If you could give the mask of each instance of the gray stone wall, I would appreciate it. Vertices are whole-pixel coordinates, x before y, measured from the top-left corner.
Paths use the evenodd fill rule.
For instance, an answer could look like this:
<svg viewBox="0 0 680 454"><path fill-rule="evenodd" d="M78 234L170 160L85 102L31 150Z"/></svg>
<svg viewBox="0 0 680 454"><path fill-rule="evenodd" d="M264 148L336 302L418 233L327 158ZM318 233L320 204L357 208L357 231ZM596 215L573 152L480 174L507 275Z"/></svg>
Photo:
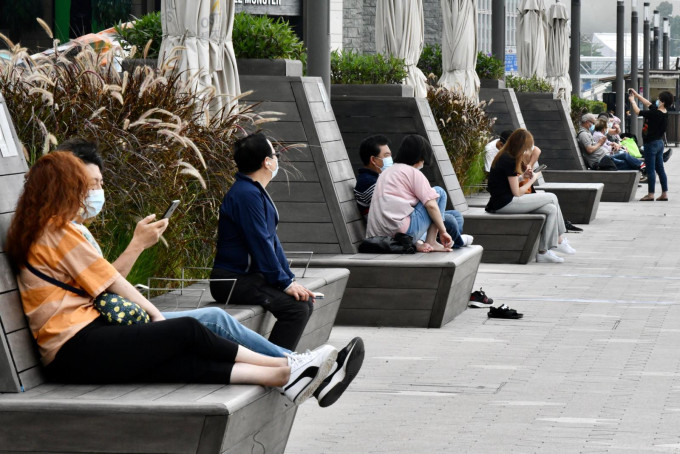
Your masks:
<svg viewBox="0 0 680 454"><path fill-rule="evenodd" d="M354 50L363 53L375 53L375 22L376 0L344 0L343 7L343 49ZM423 0L425 35L425 44L441 43L442 26L440 0Z"/></svg>

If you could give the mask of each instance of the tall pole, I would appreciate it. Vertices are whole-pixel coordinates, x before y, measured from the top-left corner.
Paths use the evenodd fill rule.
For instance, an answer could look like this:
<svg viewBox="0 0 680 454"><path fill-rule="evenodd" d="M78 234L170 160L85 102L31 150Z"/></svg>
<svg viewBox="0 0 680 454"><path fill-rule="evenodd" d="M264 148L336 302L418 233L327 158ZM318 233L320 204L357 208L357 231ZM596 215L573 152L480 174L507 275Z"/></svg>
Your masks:
<svg viewBox="0 0 680 454"><path fill-rule="evenodd" d="M506 45L505 36L505 0L492 0L492 52L493 56L503 62L505 62Z"/></svg>
<svg viewBox="0 0 680 454"><path fill-rule="evenodd" d="M617 0L617 38L616 61L616 80L615 84L616 98L616 116L622 120L622 133L625 129L625 92L624 69L625 47L624 35L625 25L625 11L624 0Z"/></svg>
<svg viewBox="0 0 680 454"><path fill-rule="evenodd" d="M576 95L580 97L581 93L580 68L580 41L581 19L581 4L580 0L571 0L571 40L570 59L569 74L573 89Z"/></svg>
<svg viewBox="0 0 680 454"><path fill-rule="evenodd" d="M638 21L637 0L631 0L631 69L630 73L631 87L638 91L639 91L638 69ZM634 135L637 132L638 118L631 109L630 124L630 130Z"/></svg>
<svg viewBox="0 0 680 454"><path fill-rule="evenodd" d="M650 73L650 58L651 60L650 51L650 2L644 2L643 15L643 95L645 98L649 98L650 80L649 81Z"/></svg>
<svg viewBox="0 0 680 454"><path fill-rule="evenodd" d="M307 63L307 72L309 76L316 76L321 77L326 89L326 94L330 97L330 0L306 0L304 3L304 13L305 29L309 36L305 38L308 56Z"/></svg>
<svg viewBox="0 0 680 454"><path fill-rule="evenodd" d="M670 27L669 18L667 17L663 19L663 70L670 70Z"/></svg>
<svg viewBox="0 0 680 454"><path fill-rule="evenodd" d="M653 35L652 56L651 69L655 70L659 70L659 56L660 22L660 14L658 10L654 10L653 15Z"/></svg>

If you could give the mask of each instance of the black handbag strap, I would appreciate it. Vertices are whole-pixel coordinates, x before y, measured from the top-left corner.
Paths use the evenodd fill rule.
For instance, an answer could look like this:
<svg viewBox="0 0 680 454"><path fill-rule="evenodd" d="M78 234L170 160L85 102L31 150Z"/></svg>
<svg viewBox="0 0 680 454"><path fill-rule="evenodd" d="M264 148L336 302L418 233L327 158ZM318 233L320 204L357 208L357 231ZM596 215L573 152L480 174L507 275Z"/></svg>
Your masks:
<svg viewBox="0 0 680 454"><path fill-rule="evenodd" d="M51 284L61 288L65 290L76 294L82 297L91 297L88 293L82 289L77 288L60 281L49 276L43 273L36 269L31 265L27 261L25 264L27 269L35 275L40 278Z"/></svg>

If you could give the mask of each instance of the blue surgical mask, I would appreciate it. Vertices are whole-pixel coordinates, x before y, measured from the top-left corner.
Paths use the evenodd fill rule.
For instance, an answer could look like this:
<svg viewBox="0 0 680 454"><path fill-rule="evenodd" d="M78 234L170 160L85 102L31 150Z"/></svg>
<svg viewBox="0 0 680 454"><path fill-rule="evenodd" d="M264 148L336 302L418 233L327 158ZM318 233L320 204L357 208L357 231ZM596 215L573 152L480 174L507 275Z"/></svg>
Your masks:
<svg viewBox="0 0 680 454"><path fill-rule="evenodd" d="M272 178L273 180L276 176L279 170L279 166L278 159L271 158L276 162L276 168L272 171Z"/></svg>
<svg viewBox="0 0 680 454"><path fill-rule="evenodd" d="M656 107L658 108L660 105L660 100L657 99L655 103Z"/></svg>
<svg viewBox="0 0 680 454"><path fill-rule="evenodd" d="M594 124L591 124L589 128L589 129L591 133L594 132L595 128Z"/></svg>
<svg viewBox="0 0 680 454"><path fill-rule="evenodd" d="M381 158L383 162L383 164L381 168L381 171L385 171L385 170L393 165L393 159L390 155L390 157L387 157Z"/></svg>
<svg viewBox="0 0 680 454"><path fill-rule="evenodd" d="M84 214L84 219L88 219L93 218L98 215L101 211L105 202L105 195L103 189L94 189L89 191L84 203L86 210Z"/></svg>

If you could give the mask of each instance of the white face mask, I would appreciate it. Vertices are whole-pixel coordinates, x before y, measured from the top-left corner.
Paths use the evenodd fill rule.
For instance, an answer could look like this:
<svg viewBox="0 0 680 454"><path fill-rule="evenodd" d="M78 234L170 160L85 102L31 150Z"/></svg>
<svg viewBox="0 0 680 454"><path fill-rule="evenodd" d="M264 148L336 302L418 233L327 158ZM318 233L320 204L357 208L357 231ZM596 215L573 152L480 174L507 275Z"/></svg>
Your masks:
<svg viewBox="0 0 680 454"><path fill-rule="evenodd" d="M279 168L278 159L274 158L269 158L273 160L274 160L276 164L276 168L272 171L273 170L269 170L272 172L272 178L273 180L276 176L279 170Z"/></svg>
<svg viewBox="0 0 680 454"><path fill-rule="evenodd" d="M381 171L385 171L385 170L393 165L393 159L390 155L390 157L386 157L382 158L381 157L383 164L381 168Z"/></svg>
<svg viewBox="0 0 680 454"><path fill-rule="evenodd" d="M101 211L105 202L105 195L103 189L94 189L89 191L84 203L86 208L83 218L88 219L92 218L98 215Z"/></svg>
<svg viewBox="0 0 680 454"><path fill-rule="evenodd" d="M420 164L420 165L414 167L418 170L422 170L424 166L424 164Z"/></svg>

